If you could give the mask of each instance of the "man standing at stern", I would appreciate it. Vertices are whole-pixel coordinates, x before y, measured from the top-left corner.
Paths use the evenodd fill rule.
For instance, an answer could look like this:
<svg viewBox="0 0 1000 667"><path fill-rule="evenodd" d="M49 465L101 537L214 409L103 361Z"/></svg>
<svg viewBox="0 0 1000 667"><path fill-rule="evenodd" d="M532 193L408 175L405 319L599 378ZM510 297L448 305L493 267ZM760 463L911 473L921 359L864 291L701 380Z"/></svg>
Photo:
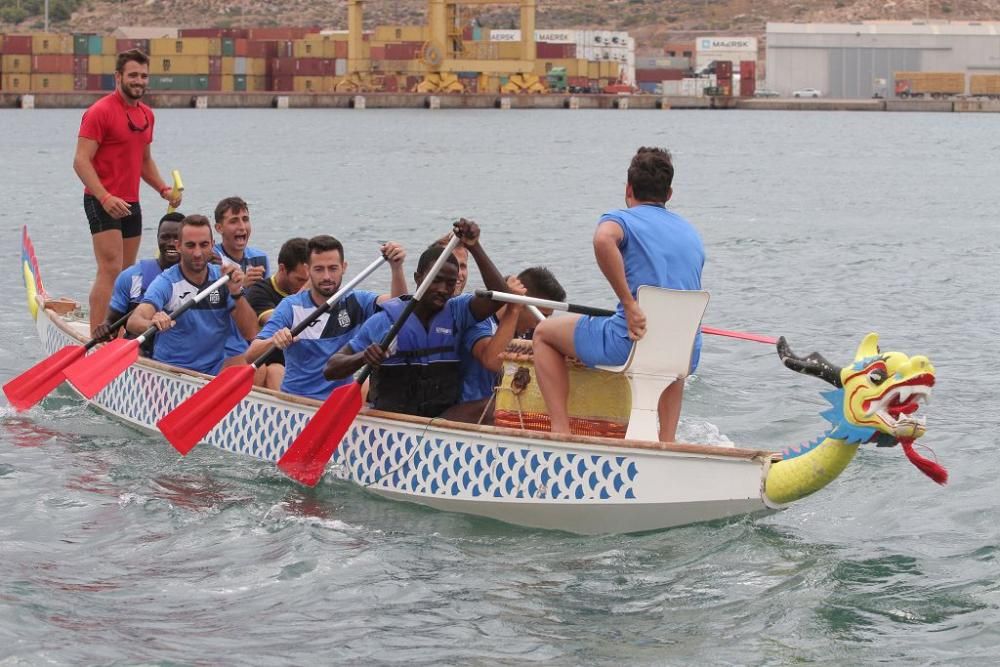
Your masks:
<svg viewBox="0 0 1000 667"><path fill-rule="evenodd" d="M146 91L149 75L149 60L146 54L134 49L119 54L116 61L115 90L94 103L83 115L73 165L76 173L85 187L83 204L90 228L97 267L97 274L89 296L91 331L104 321L115 278L123 268L135 264L141 239L142 221L139 199L140 178L152 187L175 208L181 203L180 195L171 195L172 188L164 182L152 157L150 147L153 139L154 115L152 110L140 101Z"/></svg>
<svg viewBox="0 0 1000 667"><path fill-rule="evenodd" d="M625 195L626 208L611 211L602 215L592 242L598 265L620 301L614 316L600 317L572 315L547 319L535 329L533 350L537 380L550 415L552 433L570 433L567 405L569 386L565 356L574 356L588 366L625 364L634 342L646 334L646 317L636 300L637 289L642 285L684 290L700 290L705 255L701 238L693 226L680 216L667 210L665 203L671 199L674 170L670 153L662 148L639 148L630 165ZM659 440L674 442L683 397L684 383L679 381L671 384L659 398ZM691 371L696 368L700 356L701 336L699 332L692 352Z"/></svg>

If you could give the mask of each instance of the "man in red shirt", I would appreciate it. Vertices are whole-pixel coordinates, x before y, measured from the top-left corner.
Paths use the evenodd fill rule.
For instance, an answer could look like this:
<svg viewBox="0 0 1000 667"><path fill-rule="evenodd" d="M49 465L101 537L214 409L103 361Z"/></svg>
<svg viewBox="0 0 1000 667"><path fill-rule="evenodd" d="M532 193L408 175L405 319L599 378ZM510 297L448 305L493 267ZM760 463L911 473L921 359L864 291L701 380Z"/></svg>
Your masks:
<svg viewBox="0 0 1000 667"><path fill-rule="evenodd" d="M74 160L74 169L84 186L84 207L90 227L98 273L90 293L90 314L91 330L104 321L115 279L122 269L135 263L141 239L142 224L139 200L139 183L140 177L174 207L180 205L181 197L171 195L171 187L164 182L151 155L150 145L153 138L154 112L140 100L146 91L149 75L149 60L146 54L134 49L118 54L115 74L116 90L93 104L83 115Z"/></svg>

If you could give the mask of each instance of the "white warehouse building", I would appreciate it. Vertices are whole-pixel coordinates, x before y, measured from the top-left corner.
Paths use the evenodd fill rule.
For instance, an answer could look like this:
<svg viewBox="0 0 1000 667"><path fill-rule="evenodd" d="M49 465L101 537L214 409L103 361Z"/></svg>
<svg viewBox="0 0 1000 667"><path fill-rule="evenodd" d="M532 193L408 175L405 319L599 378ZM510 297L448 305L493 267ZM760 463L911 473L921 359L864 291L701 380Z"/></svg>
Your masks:
<svg viewBox="0 0 1000 667"><path fill-rule="evenodd" d="M891 95L895 89L894 73L899 71L960 72L965 73L967 90L969 74L1000 74L1000 22L917 21L873 21L845 24L808 23L768 23L766 51L767 87L784 94L803 88L818 88L827 96L835 98L871 98L874 94Z"/></svg>

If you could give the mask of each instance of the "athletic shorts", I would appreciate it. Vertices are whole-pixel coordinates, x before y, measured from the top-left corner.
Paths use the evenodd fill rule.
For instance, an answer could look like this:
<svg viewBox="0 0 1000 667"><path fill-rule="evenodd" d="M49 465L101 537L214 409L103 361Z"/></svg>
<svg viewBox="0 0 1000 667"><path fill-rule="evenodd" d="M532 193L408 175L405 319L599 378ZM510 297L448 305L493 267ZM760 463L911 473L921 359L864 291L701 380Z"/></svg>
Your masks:
<svg viewBox="0 0 1000 667"><path fill-rule="evenodd" d="M142 227L142 221L141 210L139 202L128 202L132 212L128 216L118 219L114 218L107 213L97 198L92 195L84 195L84 207L90 227L91 235L110 230L120 230L123 238L141 237Z"/></svg>
<svg viewBox="0 0 1000 667"><path fill-rule="evenodd" d="M633 342L628 336L627 324L625 318L619 315L608 317L583 316L577 322L574 332L574 344L577 358L588 367L603 366L621 366L627 361ZM700 361L701 341L700 332L695 340L689 372L694 373Z"/></svg>

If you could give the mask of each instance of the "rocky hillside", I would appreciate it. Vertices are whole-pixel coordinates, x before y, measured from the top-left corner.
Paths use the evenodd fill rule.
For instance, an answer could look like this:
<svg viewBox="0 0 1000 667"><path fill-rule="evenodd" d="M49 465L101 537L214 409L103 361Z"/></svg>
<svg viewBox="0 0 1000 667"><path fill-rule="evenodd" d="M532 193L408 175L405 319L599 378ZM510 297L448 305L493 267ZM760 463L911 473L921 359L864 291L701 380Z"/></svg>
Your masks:
<svg viewBox="0 0 1000 667"><path fill-rule="evenodd" d="M537 0L537 27L628 30L638 38L640 45L657 43L705 31L736 34L762 34L767 21L815 21L844 22L860 20L930 18L943 19L1000 19L1000 0L559 0ZM58 17L51 14L53 30L80 32L109 32L121 25L141 25L207 27L271 26L276 25L313 25L329 28L345 28L347 8L344 0L85 0L51 0L59 8ZM366 26L381 24L418 24L424 21L426 0L368 0L365 4ZM465 8L469 20L477 16L483 26L507 28L517 26L517 6L489 6L482 8ZM41 29L40 15L25 16L21 12L14 14L0 12L0 19L22 19L16 24L0 22L0 32ZM42 4L40 0L0 0L0 4L32 9Z"/></svg>

